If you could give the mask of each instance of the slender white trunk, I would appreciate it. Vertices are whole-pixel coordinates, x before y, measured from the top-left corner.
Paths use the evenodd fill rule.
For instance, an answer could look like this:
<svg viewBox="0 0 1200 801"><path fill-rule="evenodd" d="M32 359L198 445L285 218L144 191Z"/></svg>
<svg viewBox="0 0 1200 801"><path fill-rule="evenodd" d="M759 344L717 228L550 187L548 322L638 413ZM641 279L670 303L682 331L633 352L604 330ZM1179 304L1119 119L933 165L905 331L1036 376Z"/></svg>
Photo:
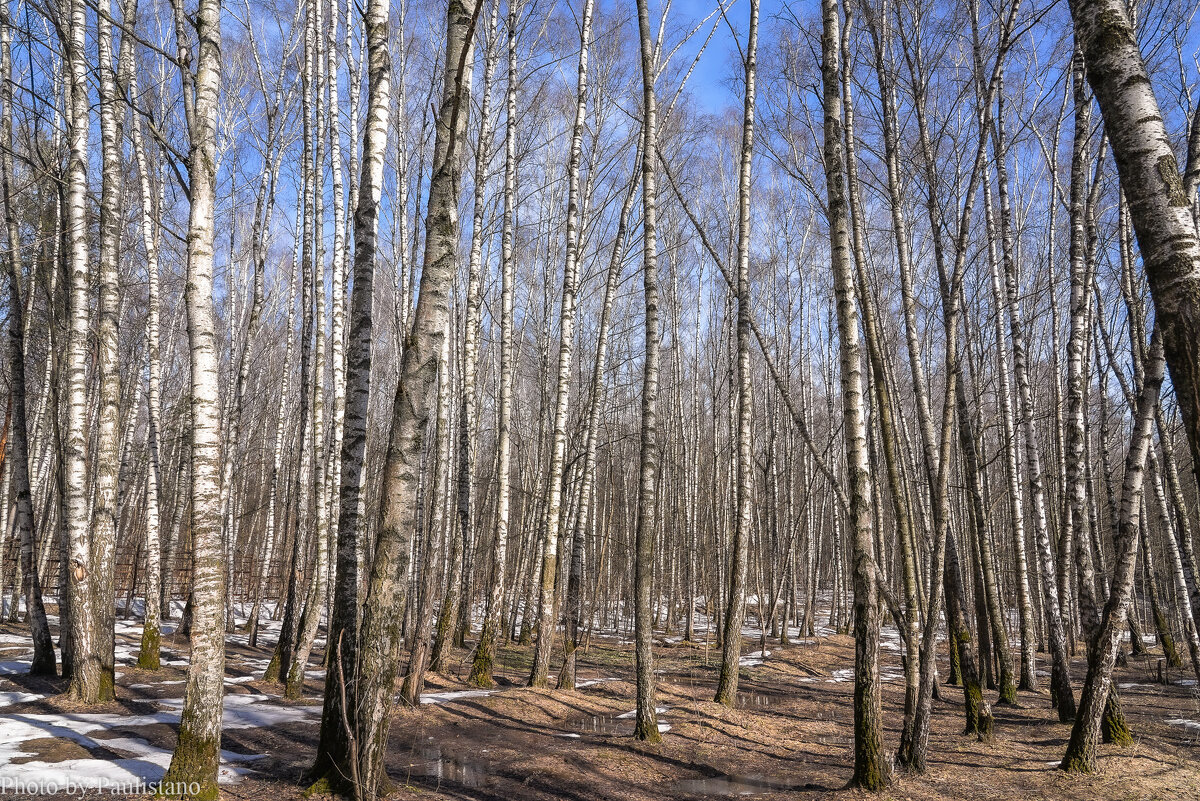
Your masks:
<svg viewBox="0 0 1200 801"><path fill-rule="evenodd" d="M226 570L220 509L220 441L219 376L213 301L213 265L217 114L221 77L220 0L200 0L195 19L196 53L194 72L188 39L178 41L188 111L190 207L188 229L186 302L191 363L190 374L193 608L191 654L178 742L164 781L178 785L199 782L202 797L216 797L223 707L225 586ZM176 5L177 19L183 10Z"/></svg>

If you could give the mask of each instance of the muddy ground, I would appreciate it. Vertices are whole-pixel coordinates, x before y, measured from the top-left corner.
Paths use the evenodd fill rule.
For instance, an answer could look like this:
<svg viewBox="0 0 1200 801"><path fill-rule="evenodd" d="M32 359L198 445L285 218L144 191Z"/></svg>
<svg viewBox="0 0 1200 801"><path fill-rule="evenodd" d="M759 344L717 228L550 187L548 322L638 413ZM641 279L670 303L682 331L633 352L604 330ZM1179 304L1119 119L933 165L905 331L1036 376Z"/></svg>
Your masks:
<svg viewBox="0 0 1200 801"><path fill-rule="evenodd" d="M631 739L633 702L632 645L614 638L596 638L580 656L580 682L594 682L574 692L521 688L531 656L529 647L508 646L499 653L496 694L455 697L470 667L470 651L456 651L446 675L431 675L426 693L451 693L417 709L398 709L393 720L388 768L396 799L515 799L576 801L744 796L765 799L853 798L863 794L843 790L852 772L852 639L837 635L781 647L771 642L766 660L744 659L736 710L712 703L719 653L709 647L660 640L655 652L661 723L669 727L659 745L644 745ZM1124 708L1137 743L1128 749L1102 746L1098 773L1088 777L1069 776L1056 769L1070 731L1051 710L1047 693L1021 693L1018 706L995 706L996 741L987 745L962 735L962 692L945 685L935 707L928 774L920 777L899 776L881 799L1200 799L1200 726L1168 721L1200 721L1200 693L1182 672L1169 673L1170 684L1158 684L1158 658L1152 655L1117 670ZM297 720L227 730L222 747L233 754L264 755L243 765L253 769L237 783L222 785L225 798L287 801L304 797L299 778L313 760L323 673L312 670ZM119 748L105 748L102 740L134 736L166 750L174 746L174 725L158 723L108 729L95 735L96 748L50 736L24 742L25 760L52 763L89 757L110 759L128 756ZM153 673L119 666L118 701L101 711L124 716L145 715L164 708L160 700L182 697L185 668L179 663ZM247 648L243 635L230 643L226 691L259 710L284 704L279 687L254 680L271 654L269 647ZM0 691L39 693L46 698L7 705L0 716L81 712L54 695L64 689L62 681L0 676ZM897 652L883 651L885 747L893 751L898 741L904 690ZM165 638L166 659L182 663L187 644ZM118 634L119 663L122 645L137 647L132 632ZM1080 680L1085 665L1077 658L1072 673ZM746 639L745 653L760 648L758 640ZM19 634L22 628L5 624L0 633Z"/></svg>

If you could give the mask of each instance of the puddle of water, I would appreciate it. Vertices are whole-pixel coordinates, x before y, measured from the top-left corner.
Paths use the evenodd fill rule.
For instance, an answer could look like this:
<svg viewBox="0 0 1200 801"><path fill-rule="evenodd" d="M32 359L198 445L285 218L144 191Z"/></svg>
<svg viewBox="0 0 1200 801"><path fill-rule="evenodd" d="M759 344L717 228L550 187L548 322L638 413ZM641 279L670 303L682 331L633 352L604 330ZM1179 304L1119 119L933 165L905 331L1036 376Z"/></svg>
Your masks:
<svg viewBox="0 0 1200 801"><path fill-rule="evenodd" d="M776 702L776 697L768 694L751 692L737 693L737 706L740 708L749 708L764 709L772 706Z"/></svg>
<svg viewBox="0 0 1200 801"><path fill-rule="evenodd" d="M688 794L706 796L746 796L790 789L794 786L792 782L756 774L730 775L684 780L675 783L674 787L677 791Z"/></svg>
<svg viewBox="0 0 1200 801"><path fill-rule="evenodd" d="M570 721L569 725L572 730L579 733L625 736L632 736L635 728L636 710L619 714L593 715ZM663 721L663 716L670 714L671 709L664 707L656 707L656 713L659 718L658 728L660 732L664 733L670 730L670 724Z"/></svg>
<svg viewBox="0 0 1200 801"><path fill-rule="evenodd" d="M618 721L617 715L594 715L576 720L571 723L572 729L578 732L596 734L608 734L617 733L621 730L627 729L628 733L632 734L633 728L633 720Z"/></svg>
<svg viewBox="0 0 1200 801"><path fill-rule="evenodd" d="M439 783L446 782L469 788L478 788L485 785L488 775L493 772L488 762L445 754L439 745L427 745L416 748L411 752L413 761L407 767L407 775L435 780Z"/></svg>

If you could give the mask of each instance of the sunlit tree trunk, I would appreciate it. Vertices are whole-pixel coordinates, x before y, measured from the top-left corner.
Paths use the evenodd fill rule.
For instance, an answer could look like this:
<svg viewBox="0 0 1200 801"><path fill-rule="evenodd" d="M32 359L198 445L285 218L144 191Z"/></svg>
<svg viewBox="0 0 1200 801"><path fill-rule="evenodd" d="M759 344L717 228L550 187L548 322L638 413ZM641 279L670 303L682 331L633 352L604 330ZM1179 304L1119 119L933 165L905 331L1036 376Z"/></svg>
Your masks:
<svg viewBox="0 0 1200 801"><path fill-rule="evenodd" d="M449 319L449 297L457 267L458 222L457 209L463 134L468 116L469 88L463 79L464 67L470 62L473 34L480 6L451 0L447 9L444 78L438 110L433 176L430 183L425 254L413 324L403 351L400 378L392 414L390 441L383 470L379 527L360 630L355 712L356 735L362 743L358 761L359 793L370 798L385 776L385 757L395 681L398 671L408 568L409 538L414 529L421 454L437 390L439 358Z"/></svg>
<svg viewBox="0 0 1200 801"><path fill-rule="evenodd" d="M190 200L186 300L191 365L190 378L192 513L191 517L193 606L191 654L178 742L164 781L178 783L198 782L202 791L196 796L216 798L223 702L225 589L226 569L219 504L220 466L218 371L213 303L213 263L217 108L221 77L220 0L200 0L195 20L196 59L193 73L191 50L187 38L178 42L188 108Z"/></svg>
<svg viewBox="0 0 1200 801"><path fill-rule="evenodd" d="M486 602L484 619L469 678L469 683L482 687L491 687L497 641L501 635L501 615L508 583L506 578L511 489L511 425L514 376L514 294L515 286L514 239L516 200L517 72L517 27L523 4L518 0L512 0L508 6L507 29L507 70L505 146L500 270L501 274L500 345L497 416L495 529L490 570L490 587Z"/></svg>
<svg viewBox="0 0 1200 801"><path fill-rule="evenodd" d="M635 677L637 699L634 736L641 741L656 742L661 741L656 714L651 621L652 569L658 517L657 478L659 463L657 408L660 337L658 313L657 222L657 194L656 171L658 152L657 107L655 84L657 69L656 53L651 34L648 0L637 0L640 46L643 103L642 134L643 278L644 306L644 358L641 409L640 448L634 559Z"/></svg>
<svg viewBox="0 0 1200 801"><path fill-rule="evenodd" d="M751 0L747 45L744 54L744 97L742 134L737 189L738 207L737 259L735 291L737 302L736 353L737 396L735 465L737 482L735 495L736 503L723 639L722 661L714 700L730 707L735 705L740 661L741 633L745 603L745 581L753 515L753 467L751 447L751 421L753 409L750 363L750 301L751 173L753 157L755 96L759 0Z"/></svg>
<svg viewBox="0 0 1200 801"><path fill-rule="evenodd" d="M56 675L56 659L42 598L41 585L34 552L35 538L29 467L29 445L27 421L27 393L25 363L25 306L22 299L20 276L23 270L21 263L22 245L12 194L13 169L12 74L11 31L7 1L1 10L4 16L0 21L0 199L3 203L6 246L5 269L9 292L8 349L10 396L10 417L5 419L6 433L11 432L11 446L5 507L0 522L6 533L9 527L9 503L13 506L16 535L20 550L20 572L23 577L27 615L34 649L29 671L31 675Z"/></svg>
<svg viewBox="0 0 1200 801"><path fill-rule="evenodd" d="M871 513L870 471L863 402L861 341L849 236L849 208L847 199L843 131L843 104L840 68L840 18L838 0L822 0L821 68L823 85L824 155L832 274L836 299L846 462L849 479L852 572L854 592L855 678L854 704L855 766L851 784L872 791L884 788L890 779L883 751L878 654L879 640L878 599Z"/></svg>
<svg viewBox="0 0 1200 801"><path fill-rule="evenodd" d="M1090 83L1100 107L1131 216L1162 335L1165 356L1188 437L1194 470L1200 470L1200 360L1195 356L1200 329L1200 243L1189 200L1125 4L1119 0L1072 0L1070 7Z"/></svg>

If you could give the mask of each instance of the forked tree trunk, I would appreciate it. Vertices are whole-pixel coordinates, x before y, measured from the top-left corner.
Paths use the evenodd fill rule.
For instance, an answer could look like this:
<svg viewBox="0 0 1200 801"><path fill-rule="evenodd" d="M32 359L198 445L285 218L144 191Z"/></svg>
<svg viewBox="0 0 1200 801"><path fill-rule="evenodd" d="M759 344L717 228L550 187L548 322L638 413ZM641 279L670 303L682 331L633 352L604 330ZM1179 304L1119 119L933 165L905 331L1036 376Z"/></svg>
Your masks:
<svg viewBox="0 0 1200 801"><path fill-rule="evenodd" d="M583 622L582 584L584 541L593 513L593 500L599 420L607 361L609 325L614 297L624 261L627 244L627 228L639 181L642 151L640 142L634 161L635 165L618 218L612 253L608 267L598 325L596 352L590 389L589 411L585 437L583 474L581 478L580 499L573 536L571 562L567 593L567 616L564 664L556 686L560 689L575 689L576 651Z"/></svg>
<svg viewBox="0 0 1200 801"><path fill-rule="evenodd" d="M588 57L594 0L584 0L581 19L576 104L567 169L568 187L566 218L566 261L564 269L560 318L560 335L550 464L547 476L547 496L543 530L543 540L535 654L529 684L534 687L548 687L550 651L557 629L556 579L558 571L557 549L562 525L562 493L567 433L566 428L569 407L571 368L573 356L578 272L580 253L580 165L587 104Z"/></svg>

